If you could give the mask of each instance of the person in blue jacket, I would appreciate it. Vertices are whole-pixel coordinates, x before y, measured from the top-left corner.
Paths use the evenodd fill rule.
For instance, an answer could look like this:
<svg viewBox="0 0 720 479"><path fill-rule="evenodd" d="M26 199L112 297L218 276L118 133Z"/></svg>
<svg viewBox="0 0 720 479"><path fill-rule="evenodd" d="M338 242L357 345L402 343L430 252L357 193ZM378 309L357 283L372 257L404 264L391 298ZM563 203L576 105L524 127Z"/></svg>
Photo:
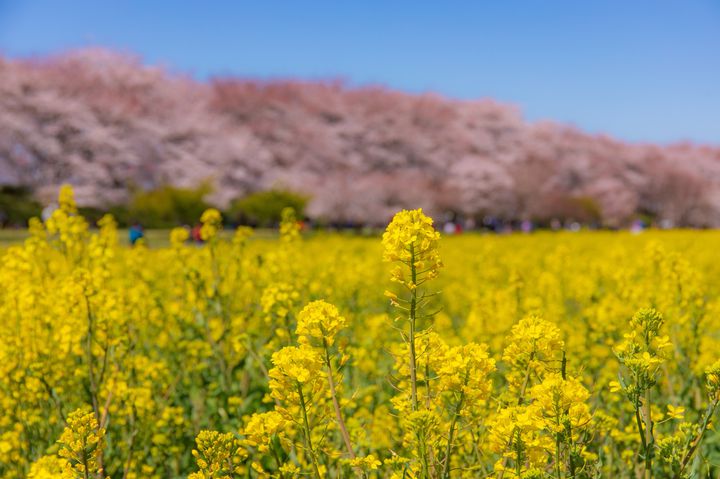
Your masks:
<svg viewBox="0 0 720 479"><path fill-rule="evenodd" d="M144 231L142 226L138 223L134 223L129 230L129 240L131 245L133 246L144 237Z"/></svg>

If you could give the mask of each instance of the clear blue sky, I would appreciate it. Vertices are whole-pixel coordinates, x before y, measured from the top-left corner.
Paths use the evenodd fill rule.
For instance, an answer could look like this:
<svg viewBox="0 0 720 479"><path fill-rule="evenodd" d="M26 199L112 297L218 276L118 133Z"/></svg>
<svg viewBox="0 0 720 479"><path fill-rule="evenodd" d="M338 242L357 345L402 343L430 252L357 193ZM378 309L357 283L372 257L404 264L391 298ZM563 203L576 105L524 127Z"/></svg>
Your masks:
<svg viewBox="0 0 720 479"><path fill-rule="evenodd" d="M229 74L258 77L343 78L354 84L378 83L410 92L433 91L456 98L491 97L520 106L528 119L551 119L576 125L588 131L608 133L628 140L668 142L690 140L720 144L720 0L650 1L635 0L437 1L314 1L86 0L0 0L0 52L11 57L41 55L89 45L101 45L139 54L146 63L161 64L199 78Z"/></svg>

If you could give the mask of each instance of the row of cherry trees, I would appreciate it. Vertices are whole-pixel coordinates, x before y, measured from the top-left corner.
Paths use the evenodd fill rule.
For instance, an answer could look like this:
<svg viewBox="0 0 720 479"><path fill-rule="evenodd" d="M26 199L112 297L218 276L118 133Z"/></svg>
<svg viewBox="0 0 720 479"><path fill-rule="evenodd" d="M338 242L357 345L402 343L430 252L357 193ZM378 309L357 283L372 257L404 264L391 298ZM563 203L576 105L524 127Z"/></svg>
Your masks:
<svg viewBox="0 0 720 479"><path fill-rule="evenodd" d="M129 186L151 188L168 183L189 187L209 178L216 186L210 200L223 207L233 198L255 190L282 187L311 194L309 215L325 220L382 223L398 208L422 206L435 215L449 210L466 215L543 220L554 218L593 221L622 226L641 213L679 225L720 225L720 149L686 144L667 146L630 144L551 122L526 123L517 108L489 100L457 101L430 94L411 95L378 87L350 88L339 82L261 81L223 78L204 83L154 67L143 66L136 58L93 48L42 60L0 60L0 183L29 185L43 201L51 197L62 182L74 183L80 203L99 206L126 200Z"/></svg>

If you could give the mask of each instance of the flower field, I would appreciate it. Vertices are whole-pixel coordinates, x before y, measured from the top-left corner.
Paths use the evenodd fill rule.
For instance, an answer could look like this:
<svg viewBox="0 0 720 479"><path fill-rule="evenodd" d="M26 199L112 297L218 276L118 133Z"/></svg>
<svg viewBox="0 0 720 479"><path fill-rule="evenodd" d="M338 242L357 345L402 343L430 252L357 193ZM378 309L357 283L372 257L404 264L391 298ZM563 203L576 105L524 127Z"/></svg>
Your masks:
<svg viewBox="0 0 720 479"><path fill-rule="evenodd" d="M60 191L60 207L46 223L33 222L26 242L2 249L0 280L0 472L1 478L341 478L468 478L719 477L720 440L713 423L720 395L720 233L712 231L547 233L529 235L441 237L421 210L398 212L381 239L319 234L303 238L290 211L285 216L278 239L254 239L250 229L240 228L232 236L220 235L222 220L214 209L202 215L204 246L188 245L186 229L172 230L169 248L120 247L113 219L105 217L95 231L78 215L71 188Z"/></svg>

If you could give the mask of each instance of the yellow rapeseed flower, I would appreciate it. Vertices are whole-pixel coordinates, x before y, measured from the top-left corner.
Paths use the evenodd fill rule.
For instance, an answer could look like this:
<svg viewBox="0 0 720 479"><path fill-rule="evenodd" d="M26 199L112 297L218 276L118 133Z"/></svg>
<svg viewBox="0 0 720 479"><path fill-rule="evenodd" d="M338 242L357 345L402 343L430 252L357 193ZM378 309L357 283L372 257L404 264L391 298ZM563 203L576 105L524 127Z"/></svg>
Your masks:
<svg viewBox="0 0 720 479"><path fill-rule="evenodd" d="M222 215L216 208L209 208L203 212L200 220L202 224L200 232L201 238L205 241L209 241L215 238L220 230L222 229Z"/></svg>
<svg viewBox="0 0 720 479"><path fill-rule="evenodd" d="M684 419L685 407L679 406L667 405L667 411L666 416L671 419L679 420Z"/></svg>
<svg viewBox="0 0 720 479"><path fill-rule="evenodd" d="M383 259L387 262L400 262L414 269L417 274L422 274L428 278L435 278L442 265L439 253L438 241L441 234L434 229L432 219L424 214L422 209L408 211L404 210L396 214L384 232L382 242L384 250ZM393 273L394 279L408 284L411 288L415 286L410 279L403 279L401 275Z"/></svg>
<svg viewBox="0 0 720 479"><path fill-rule="evenodd" d="M319 340L319 346L323 346L323 341L328 345L332 345L338 332L345 327L346 321L335 306L323 300L318 300L310 303L303 308L298 315L296 333L301 344L312 344L313 340Z"/></svg>

